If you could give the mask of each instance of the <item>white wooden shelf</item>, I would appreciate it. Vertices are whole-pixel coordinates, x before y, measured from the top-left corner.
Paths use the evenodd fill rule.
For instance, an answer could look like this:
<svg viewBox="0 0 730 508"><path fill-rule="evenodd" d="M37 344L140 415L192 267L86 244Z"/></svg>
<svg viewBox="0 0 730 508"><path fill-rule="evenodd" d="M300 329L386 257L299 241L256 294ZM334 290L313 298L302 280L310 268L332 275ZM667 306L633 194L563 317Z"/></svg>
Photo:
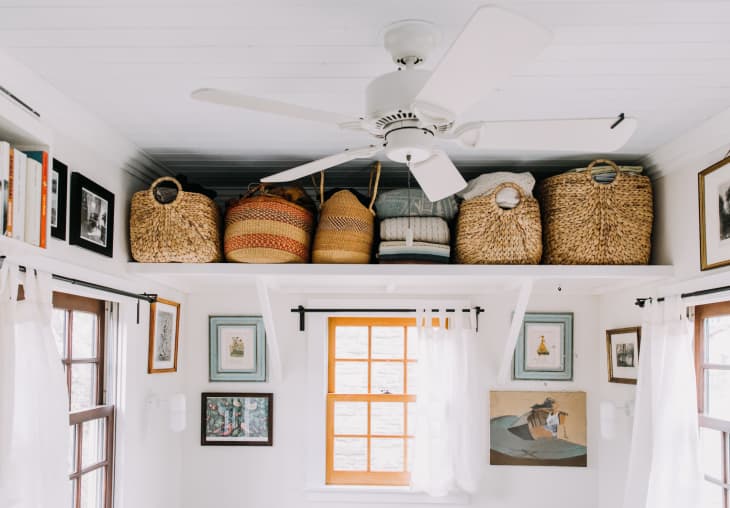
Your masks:
<svg viewBox="0 0 730 508"><path fill-rule="evenodd" d="M598 294L670 279L674 276L674 267L663 265L464 265L394 265L256 264L218 263L208 264L188 264L168 263L152 264L131 262L127 266L128 273L150 279L184 292L200 291L254 284L263 279L268 286L289 293L315 293L328 294L396 293L400 294L417 293L427 289L438 289L441 294L461 294L488 293L518 289L525 280L531 279L537 292L560 290L567 294Z"/></svg>

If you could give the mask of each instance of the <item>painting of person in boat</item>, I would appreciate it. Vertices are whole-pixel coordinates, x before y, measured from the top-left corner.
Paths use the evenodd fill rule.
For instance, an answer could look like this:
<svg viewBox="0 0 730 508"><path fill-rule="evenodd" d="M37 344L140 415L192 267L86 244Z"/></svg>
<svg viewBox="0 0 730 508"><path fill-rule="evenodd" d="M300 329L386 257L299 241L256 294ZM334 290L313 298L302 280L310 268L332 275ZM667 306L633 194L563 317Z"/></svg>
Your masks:
<svg viewBox="0 0 730 508"><path fill-rule="evenodd" d="M583 467L587 466L585 392L537 392L495 391L490 394L491 419L490 424L490 463L494 465L533 465L556 466L576 466Z"/></svg>

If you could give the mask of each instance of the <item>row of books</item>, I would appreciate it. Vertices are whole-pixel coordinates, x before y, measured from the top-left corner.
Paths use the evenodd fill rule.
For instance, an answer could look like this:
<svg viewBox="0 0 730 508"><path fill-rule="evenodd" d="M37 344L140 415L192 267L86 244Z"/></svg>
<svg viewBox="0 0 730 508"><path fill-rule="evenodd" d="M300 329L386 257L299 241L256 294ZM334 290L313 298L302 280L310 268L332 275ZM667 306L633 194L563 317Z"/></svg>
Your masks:
<svg viewBox="0 0 730 508"><path fill-rule="evenodd" d="M48 193L49 165L48 153L43 151L22 151L6 142L0 140L0 204L1 208L0 219L0 231L4 235L42 248L46 247L48 225L47 200Z"/></svg>

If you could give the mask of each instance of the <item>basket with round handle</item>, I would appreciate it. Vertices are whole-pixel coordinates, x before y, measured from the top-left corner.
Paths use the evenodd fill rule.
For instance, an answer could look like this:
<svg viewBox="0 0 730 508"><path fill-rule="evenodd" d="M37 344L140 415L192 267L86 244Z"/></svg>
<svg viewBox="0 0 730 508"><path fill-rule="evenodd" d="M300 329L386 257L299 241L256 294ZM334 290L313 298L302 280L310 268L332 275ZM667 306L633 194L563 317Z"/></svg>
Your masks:
<svg viewBox="0 0 730 508"><path fill-rule="evenodd" d="M525 193L521 186L512 182L504 182L486 194L465 201L460 205L456 228L456 262L463 264L536 264L540 262L542 251L542 235L539 205L536 199ZM504 209L497 203L497 195L506 188L514 189L518 194L520 200L514 208Z"/></svg>
<svg viewBox="0 0 730 508"><path fill-rule="evenodd" d="M585 171L564 173L545 179L539 187L539 196L543 219L544 251L543 262L550 264L647 264L650 258L653 217L653 194L649 177L623 174L620 167L610 160L599 159L592 162ZM608 165L617 173L612 181L603 184L594 180L593 170L599 165Z"/></svg>
<svg viewBox="0 0 730 508"><path fill-rule="evenodd" d="M130 230L130 244L132 257L135 261L151 263L174 262L193 263L217 262L221 260L221 221L220 212L213 200L202 194L184 191L180 183L173 177L161 177L154 181L147 190L136 192L133 196L131 202L129 226ZM171 200L165 199L160 186L163 182L172 182L176 189Z"/></svg>

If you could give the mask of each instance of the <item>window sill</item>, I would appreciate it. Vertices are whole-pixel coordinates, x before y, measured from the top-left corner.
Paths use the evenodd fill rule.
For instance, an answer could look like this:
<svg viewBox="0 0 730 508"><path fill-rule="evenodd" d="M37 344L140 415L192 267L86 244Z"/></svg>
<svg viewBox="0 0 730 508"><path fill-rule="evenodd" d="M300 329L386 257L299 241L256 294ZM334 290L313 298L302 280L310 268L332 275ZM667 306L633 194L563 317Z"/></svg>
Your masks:
<svg viewBox="0 0 730 508"><path fill-rule="evenodd" d="M441 504L466 505L470 503L470 495L462 493L456 493L441 497L431 497L424 493L412 491L409 487L378 487L356 486L323 486L319 487L309 487L305 489L305 497L307 501L314 502L393 504Z"/></svg>

